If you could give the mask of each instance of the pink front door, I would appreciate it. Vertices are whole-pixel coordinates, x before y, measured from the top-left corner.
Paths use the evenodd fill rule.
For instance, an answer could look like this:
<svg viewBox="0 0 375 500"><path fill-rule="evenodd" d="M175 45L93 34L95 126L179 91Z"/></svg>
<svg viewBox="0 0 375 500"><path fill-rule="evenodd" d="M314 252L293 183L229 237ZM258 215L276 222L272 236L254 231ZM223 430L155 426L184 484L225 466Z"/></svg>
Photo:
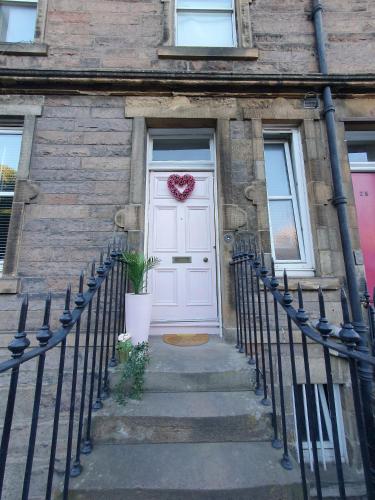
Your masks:
<svg viewBox="0 0 375 500"><path fill-rule="evenodd" d="M375 198L375 172L352 173L352 179L354 191L359 229L361 246L364 258L365 270L368 289L372 296L375 285Z"/></svg>

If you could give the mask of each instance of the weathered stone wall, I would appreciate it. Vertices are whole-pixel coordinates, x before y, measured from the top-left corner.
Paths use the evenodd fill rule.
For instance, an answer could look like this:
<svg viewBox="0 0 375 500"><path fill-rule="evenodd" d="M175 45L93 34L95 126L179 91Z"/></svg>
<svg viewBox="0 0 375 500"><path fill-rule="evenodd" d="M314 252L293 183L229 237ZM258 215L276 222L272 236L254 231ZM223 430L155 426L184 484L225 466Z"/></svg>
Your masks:
<svg viewBox="0 0 375 500"><path fill-rule="evenodd" d="M20 293L30 292L31 300L29 317L31 326L41 322L40 306L36 305L48 290L60 293L58 301L54 301L53 308L62 311L62 293L69 280L75 279L72 284L76 287L78 274L94 258L98 260L100 252L112 238L116 227L114 220L116 212L128 202L132 120L125 119L122 98L92 97L55 97L45 98L42 115L37 118L33 143L29 178L39 194L25 206L16 274L21 280ZM0 331L14 331L17 325L19 298L3 295L0 301L2 309Z"/></svg>
<svg viewBox="0 0 375 500"><path fill-rule="evenodd" d="M230 99L180 96L165 98L160 97L46 96L40 117L36 118L29 177L37 193L25 207L17 272L21 282L20 292L30 292L30 308L28 329L34 330L41 325L43 300L48 289L54 292L53 323L55 327L63 305L63 290L70 279L76 292L78 273L96 256L116 231L115 217L122 208L137 214L130 227L138 244L142 241L145 192L145 151L147 126L201 126L208 123L216 129L218 164L219 216L224 330L228 337L234 334L235 315L233 305L234 294L228 265L231 247L223 242L223 235L236 229L257 236L265 251L269 252L269 232L265 188L262 126L271 122L298 126L301 131L316 263L316 277L301 279L306 290L305 307L312 319L318 318L317 287L321 284L325 290L328 317L338 325L341 319L338 290L344 277L336 212L331 203L332 194L325 127L319 110L304 110L302 99L272 98L265 99L247 98ZM35 376L35 362L23 367L17 407L17 417L12 438L12 470L21 471L27 437ZM46 469L44 453L50 442L51 420L56 384L59 348L48 354L35 469L42 485ZM348 191L354 247L360 249L343 131L345 120L375 116L375 99L338 100L339 135L344 177ZM7 345L17 325L20 296L4 294L0 296L1 317L0 322L0 360L8 357ZM67 413L69 408L69 393L64 391L61 438L66 436ZM66 371L67 388L71 382L72 340L69 336ZM319 367L322 358L312 361L313 382L321 383ZM280 321L283 349L288 352L288 339L284 318ZM9 377L3 376L0 383L1 398L6 399ZM349 429L352 413L349 396L344 409ZM351 456L356 463L355 436L348 441ZM339 369L335 382L349 384ZM293 430L292 412L289 406L288 421ZM295 294L296 280L291 281L291 289ZM63 463L60 458L56 468L63 470ZM296 343L300 343L300 334L295 332ZM83 359L80 354L79 367L81 371ZM290 394L289 380L286 387Z"/></svg>
<svg viewBox="0 0 375 500"><path fill-rule="evenodd" d="M226 328L234 324L228 264L231 246L224 243L223 236L228 231L240 230L256 235L265 251L270 252L269 230L264 169L262 128L264 124L281 123L300 127L302 139L317 279L305 279L307 288L314 289L321 284L329 290L338 290L344 275L336 211L332 205L332 190L325 127L320 111L304 109L302 99L271 98L267 99L246 98L232 99L185 97L91 97L45 96L41 117L37 117L32 149L29 179L37 193L25 206L16 274L21 280L20 292L30 292L39 305L31 305L30 324L40 326L42 300L47 290L60 293L53 309L61 311L63 291L69 279L76 285L79 272L93 259L120 228L114 223L118 210L125 209L124 218L131 219L126 228L132 230L134 244L143 244L144 218L147 126L175 126L209 123L217 130L219 209L219 219L223 284L222 291L224 323ZM355 209L344 137L344 120L366 118L375 114L375 99L338 100L338 126L345 185L347 191L354 249L360 251ZM1 295L1 332L10 332L16 329L19 298L15 295ZM333 307L334 320L339 320Z"/></svg>
<svg viewBox="0 0 375 500"><path fill-rule="evenodd" d="M48 0L45 33L45 41L49 46L49 57L1 55L0 67L19 68L117 69L121 70L142 69L156 70L227 71L254 73L298 73L303 74L318 71L315 54L315 45L313 25L310 19L312 0L253 0L250 6L250 16L253 45L259 49L259 59L255 61L242 61L162 60L158 58L157 48L163 46L164 4L161 0L138 1L114 0L92 0L88 2L78 2L70 0ZM375 49L375 4L369 0L323 0L328 41L328 62L333 73L367 73L375 71L375 62L371 55Z"/></svg>

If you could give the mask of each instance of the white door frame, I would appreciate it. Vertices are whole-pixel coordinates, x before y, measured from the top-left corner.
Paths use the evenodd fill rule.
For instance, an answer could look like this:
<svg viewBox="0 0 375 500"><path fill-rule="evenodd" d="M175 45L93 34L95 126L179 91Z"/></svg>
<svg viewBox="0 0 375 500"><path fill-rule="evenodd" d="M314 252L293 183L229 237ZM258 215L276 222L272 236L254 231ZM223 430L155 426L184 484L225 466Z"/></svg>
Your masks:
<svg viewBox="0 0 375 500"><path fill-rule="evenodd" d="M150 172L157 171L165 172L172 171L183 171L212 172L213 176L214 200L213 198L214 208L215 240L216 278L216 291L218 315L219 334L221 338L223 333L222 312L221 279L220 258L219 260L220 250L219 226L218 213L218 179L217 172L215 131L212 129L194 128L196 129L149 129L147 136L146 175L145 218L144 225L145 229L144 244L145 253L148 253L149 237L149 220L150 198ZM152 141L155 137L167 135L172 138L186 138L208 136L210 139L211 161L196 161L152 162ZM205 322L197 321L197 325L201 324L203 326Z"/></svg>

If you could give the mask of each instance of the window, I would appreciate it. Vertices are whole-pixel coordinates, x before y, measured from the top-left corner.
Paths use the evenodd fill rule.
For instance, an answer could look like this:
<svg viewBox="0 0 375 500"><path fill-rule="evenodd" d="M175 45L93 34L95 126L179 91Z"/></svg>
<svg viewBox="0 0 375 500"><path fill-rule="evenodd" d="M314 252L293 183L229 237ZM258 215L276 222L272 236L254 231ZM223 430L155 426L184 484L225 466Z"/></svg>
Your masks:
<svg viewBox="0 0 375 500"><path fill-rule="evenodd" d="M300 137L297 130L286 131L274 130L266 130L264 149L268 207L272 254L275 261L276 269L281 270L285 268L297 275L302 271L306 275L313 272L313 257L311 235L311 229L309 217L304 166Z"/></svg>
<svg viewBox="0 0 375 500"><path fill-rule="evenodd" d="M29 43L34 41L37 12L37 0L13 0L11 1L0 1L1 27L1 41L4 42L23 43L21 42Z"/></svg>
<svg viewBox="0 0 375 500"><path fill-rule="evenodd" d="M326 463L335 462L331 415L333 409L330 409L327 386L322 384L312 384L315 401L316 411L316 423L315 434L317 438L318 459L323 465L326 470ZM313 457L311 435L310 436L311 414L309 419L306 385L302 384L297 387L299 407L303 408L302 421L302 444L304 452L304 460L309 463L312 471L314 462ZM340 393L340 389L338 384L334 384L333 388L340 449L341 455L343 462L348 462L348 458L346 445ZM297 431L296 410L294 409L295 422L296 436L298 436ZM293 397L294 408L295 409L294 392ZM297 451L298 449L298 438L297 440Z"/></svg>
<svg viewBox="0 0 375 500"><path fill-rule="evenodd" d="M214 168L215 161L214 142L214 135L212 129L150 129L149 134L149 161L151 169L165 169L169 165L173 165L173 169L182 169L186 168L193 169L205 168L209 169Z"/></svg>
<svg viewBox="0 0 375 500"><path fill-rule="evenodd" d="M14 128L12 129L0 129L0 271L2 272L5 254L12 208L16 179L21 150L22 134L22 130Z"/></svg>
<svg viewBox="0 0 375 500"><path fill-rule="evenodd" d="M236 47L236 38L234 0L176 0L176 46L221 47Z"/></svg>
<svg viewBox="0 0 375 500"><path fill-rule="evenodd" d="M346 138L350 165L352 170L375 170L375 131L367 130L352 130L346 132Z"/></svg>

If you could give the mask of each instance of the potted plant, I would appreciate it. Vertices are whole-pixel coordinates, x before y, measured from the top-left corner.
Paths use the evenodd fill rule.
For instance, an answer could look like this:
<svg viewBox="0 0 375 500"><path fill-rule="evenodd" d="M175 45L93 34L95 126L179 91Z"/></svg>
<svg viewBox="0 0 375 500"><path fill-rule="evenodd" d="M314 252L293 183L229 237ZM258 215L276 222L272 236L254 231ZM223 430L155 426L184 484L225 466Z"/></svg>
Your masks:
<svg viewBox="0 0 375 500"><path fill-rule="evenodd" d="M118 354L118 358L120 363L123 364L127 362L129 357L129 353L131 352L133 346L132 345L131 336L125 333L118 335L118 340L116 348Z"/></svg>
<svg viewBox="0 0 375 500"><path fill-rule="evenodd" d="M132 251L122 253L122 259L127 265L127 271L129 280L132 286L132 293L127 293L125 301L126 323L126 331L131 335L134 346L143 342L147 342L148 338L151 319L152 305L152 295L145 291L148 272L159 264L160 260L155 257L147 257L141 253Z"/></svg>
<svg viewBox="0 0 375 500"><path fill-rule="evenodd" d="M128 399L142 399L143 391L145 380L145 371L150 358L149 353L149 347L147 342L143 342L133 346L131 345L130 351L128 353L127 361L121 365L120 374L120 379L114 390L115 399L121 404L126 404Z"/></svg>

